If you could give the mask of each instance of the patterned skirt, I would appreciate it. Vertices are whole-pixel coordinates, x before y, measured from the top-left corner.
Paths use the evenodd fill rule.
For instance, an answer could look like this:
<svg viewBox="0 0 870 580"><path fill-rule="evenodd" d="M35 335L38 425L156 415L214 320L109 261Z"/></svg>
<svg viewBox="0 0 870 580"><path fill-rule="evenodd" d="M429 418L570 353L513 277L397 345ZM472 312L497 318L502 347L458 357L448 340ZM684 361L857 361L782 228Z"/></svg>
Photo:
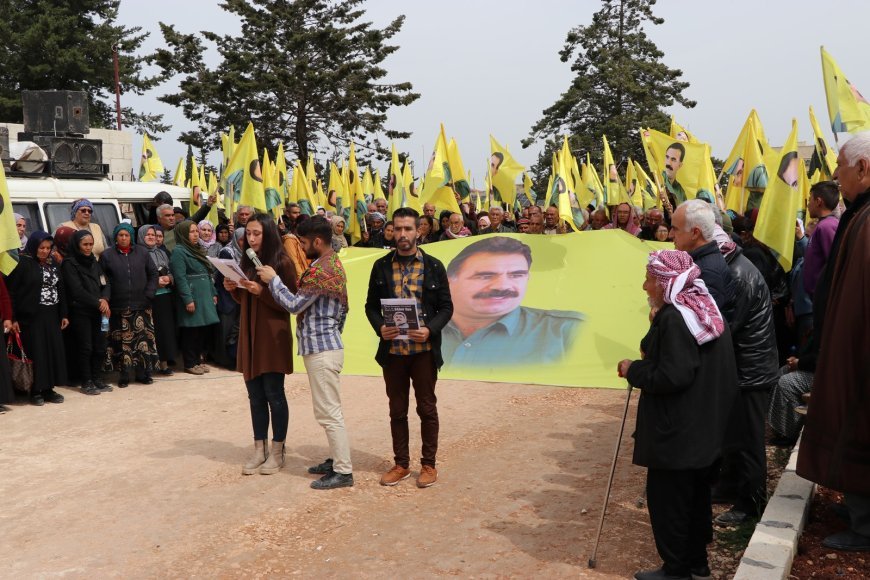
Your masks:
<svg viewBox="0 0 870 580"><path fill-rule="evenodd" d="M132 310L128 309L119 312L113 311L111 316L110 323L108 358L115 370L122 371L133 367L147 371L152 371L157 363L158 359L155 342L155 333L151 310Z"/></svg>

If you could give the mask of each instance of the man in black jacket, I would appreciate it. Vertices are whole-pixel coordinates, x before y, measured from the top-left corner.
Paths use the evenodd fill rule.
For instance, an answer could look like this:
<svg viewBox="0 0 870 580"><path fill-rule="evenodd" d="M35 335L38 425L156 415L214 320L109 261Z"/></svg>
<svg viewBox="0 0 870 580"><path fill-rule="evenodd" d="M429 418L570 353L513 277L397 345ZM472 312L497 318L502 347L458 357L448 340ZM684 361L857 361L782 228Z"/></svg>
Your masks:
<svg viewBox="0 0 870 580"><path fill-rule="evenodd" d="M714 228L714 239L734 278L735 288L735 307L730 326L737 366L740 396L729 420L724 445L723 470L713 496L714 501L722 501L733 495L735 500L732 508L717 517L714 522L721 525L733 525L761 515L766 499L766 466L765 429L770 393L779 378L776 337L770 293L761 272L743 255L742 251L720 227Z"/></svg>
<svg viewBox="0 0 870 580"><path fill-rule="evenodd" d="M381 339L375 360L382 366L389 403L395 465L382 477L380 483L389 486L395 485L410 475L408 415L410 383L413 382L418 414L421 421L422 452L421 470L416 484L421 488L433 485L437 481L436 460L439 425L435 392L438 371L443 363L441 352L441 330L452 318L453 309L446 269L440 261L418 249L416 244L418 212L410 208L399 208L393 214L396 249L373 264L365 309L368 320ZM394 325L387 326L383 315L381 299L415 299L420 325L419 330L407 330L408 340L397 339L401 331Z"/></svg>
<svg viewBox="0 0 870 580"><path fill-rule="evenodd" d="M700 199L693 199L685 202L678 206L672 217L672 230L674 234L674 242L676 249L688 252L701 271L701 277L726 321L731 322L734 315L734 303L735 297L733 276L713 239L714 228L716 224L712 205Z"/></svg>

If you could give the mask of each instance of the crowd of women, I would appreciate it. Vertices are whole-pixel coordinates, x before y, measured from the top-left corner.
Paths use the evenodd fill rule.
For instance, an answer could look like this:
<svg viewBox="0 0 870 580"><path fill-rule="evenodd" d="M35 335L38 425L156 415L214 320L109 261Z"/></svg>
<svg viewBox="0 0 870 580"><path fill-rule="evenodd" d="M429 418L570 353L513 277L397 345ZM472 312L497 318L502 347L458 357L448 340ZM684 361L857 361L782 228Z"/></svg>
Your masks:
<svg viewBox="0 0 870 580"><path fill-rule="evenodd" d="M242 263L247 246L244 223L233 229L204 220L195 223L182 214L178 223L144 224L136 230L125 220L114 228L107 240L97 224L89 221L94 207L84 198L73 203L70 222L63 223L53 234L43 231L27 232L22 216L17 216L22 245L17 266L6 278L0 277L0 312L6 337L7 353L29 362L32 377L12 377L9 357L0 357L0 413L18 396L26 395L34 406L65 401L56 386L78 386L86 395L97 395L114 390L108 378L117 375L116 386L124 389L133 382L149 384L178 370L195 375L208 374L211 364L236 369L236 351L239 340L240 303L224 288L222 276L213 268L207 257L220 257ZM250 227L269 230L282 246L274 219L255 215L245 220ZM163 242L169 229L175 244L171 252Z"/></svg>

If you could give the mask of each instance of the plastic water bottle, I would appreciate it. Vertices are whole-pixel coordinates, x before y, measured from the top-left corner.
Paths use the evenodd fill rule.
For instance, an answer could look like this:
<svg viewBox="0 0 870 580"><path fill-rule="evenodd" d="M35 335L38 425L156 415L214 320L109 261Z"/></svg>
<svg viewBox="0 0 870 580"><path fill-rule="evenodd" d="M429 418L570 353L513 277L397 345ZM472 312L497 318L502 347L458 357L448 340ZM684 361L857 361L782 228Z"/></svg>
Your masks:
<svg viewBox="0 0 870 580"><path fill-rule="evenodd" d="M109 319L108 317L104 315L101 319L101 332L106 333L108 333L109 329Z"/></svg>

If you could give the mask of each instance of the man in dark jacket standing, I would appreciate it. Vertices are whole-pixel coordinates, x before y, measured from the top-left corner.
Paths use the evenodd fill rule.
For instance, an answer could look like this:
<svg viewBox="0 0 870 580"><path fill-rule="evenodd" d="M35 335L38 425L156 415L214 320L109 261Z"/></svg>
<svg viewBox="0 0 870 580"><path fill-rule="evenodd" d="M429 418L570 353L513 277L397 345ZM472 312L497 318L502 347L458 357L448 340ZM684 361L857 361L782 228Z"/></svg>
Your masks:
<svg viewBox="0 0 870 580"><path fill-rule="evenodd" d="M678 206L672 217L672 226L675 248L689 253L695 264L701 269L701 277L725 319L730 323L733 317L735 294L733 277L713 238L714 229L716 224L713 206L699 198L685 202Z"/></svg>
<svg viewBox="0 0 870 580"><path fill-rule="evenodd" d="M383 370L390 410L391 427L395 464L381 479L380 483L391 487L410 475L408 415L410 384L413 384L421 426L422 447L421 470L417 482L418 487L429 487L437 481L436 460L439 425L435 392L438 371L443 363L441 352L441 330L452 318L453 309L446 269L440 261L424 253L416 245L418 212L410 208L399 208L393 214L396 249L373 264L365 309L370 324L381 339L376 357ZM420 322L419 330L407 330L408 340L396 339L401 333L397 326L387 326L383 315L381 299L415 299Z"/></svg>
<svg viewBox="0 0 870 580"><path fill-rule="evenodd" d="M825 313L816 372L797 463L797 473L805 478L844 493L844 502L850 517L850 529L827 537L821 543L828 548L853 551L870 551L870 403L870 367L867 356L870 351L870 308L867 297L870 293L870 143L870 131L854 135L839 151L837 169L834 175L843 197L849 205L840 221L826 266L814 296L814 308Z"/></svg>
<svg viewBox="0 0 870 580"><path fill-rule="evenodd" d="M779 379L776 339L770 293L762 275L754 265L743 255L742 251L720 227L714 228L714 239L733 276L735 284L735 306L730 328L736 358L740 396L728 423L724 447L723 469L714 499L725 499L719 494L732 495L735 500L732 508L717 517L715 523L723 525L734 525L761 515L766 499L766 474L765 421L769 405L769 394Z"/></svg>

